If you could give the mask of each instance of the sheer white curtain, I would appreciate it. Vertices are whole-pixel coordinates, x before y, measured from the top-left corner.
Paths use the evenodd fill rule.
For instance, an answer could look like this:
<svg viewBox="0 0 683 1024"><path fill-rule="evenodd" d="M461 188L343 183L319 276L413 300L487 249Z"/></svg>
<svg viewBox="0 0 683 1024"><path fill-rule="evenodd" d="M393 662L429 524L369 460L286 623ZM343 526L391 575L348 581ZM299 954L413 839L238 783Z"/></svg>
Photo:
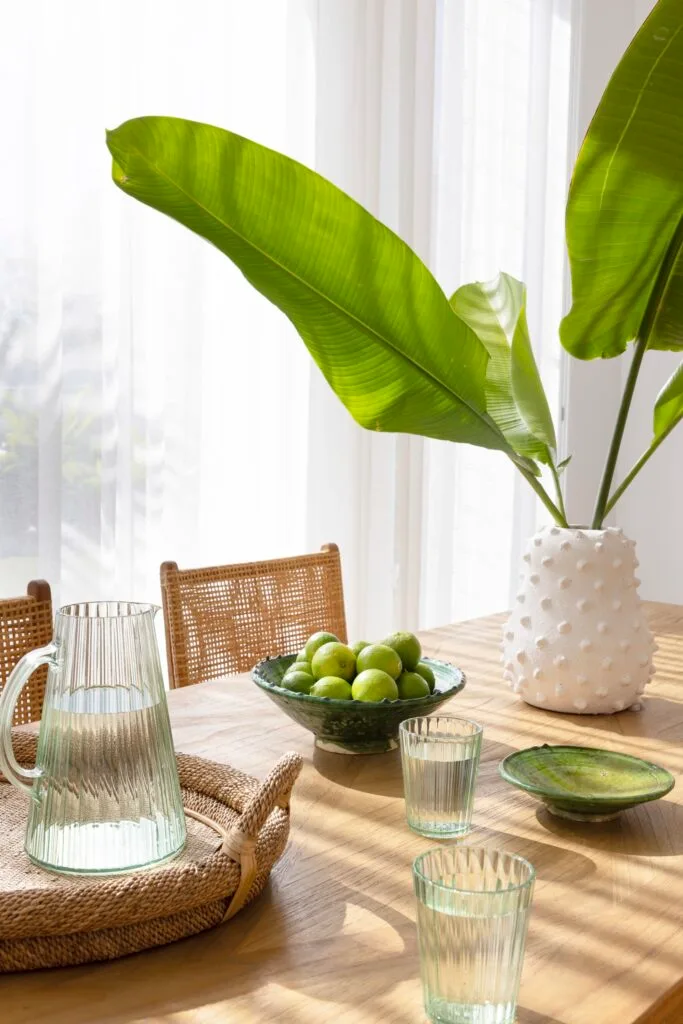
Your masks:
<svg viewBox="0 0 683 1024"><path fill-rule="evenodd" d="M288 322L249 287L223 256L173 223L123 197L111 184L103 129L142 113L169 113L223 125L315 166L379 215L417 249L449 293L466 280L489 278L502 268L528 281L530 322L551 400L559 394L559 347L556 334L562 303L562 216L566 184L571 32L570 0L197 0L190 9L178 0L48 0L5 8L0 46L0 98L6 156L0 164L0 596L20 592L30 576L47 576L59 600L113 596L158 597L158 562L170 557L187 566L279 556L336 540L342 548L351 629L373 637L391 626L429 625L506 606L520 542L533 527L537 510L500 455L413 438L369 434L354 424L326 386Z"/></svg>

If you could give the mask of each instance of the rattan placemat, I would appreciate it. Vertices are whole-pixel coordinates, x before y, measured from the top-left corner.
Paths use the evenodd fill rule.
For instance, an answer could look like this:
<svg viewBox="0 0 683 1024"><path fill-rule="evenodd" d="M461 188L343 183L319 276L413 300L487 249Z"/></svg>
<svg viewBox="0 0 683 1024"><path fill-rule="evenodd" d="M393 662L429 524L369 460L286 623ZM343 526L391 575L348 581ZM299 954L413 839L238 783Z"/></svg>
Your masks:
<svg viewBox="0 0 683 1024"><path fill-rule="evenodd" d="M0 972L61 966L115 958L199 933L231 917L262 891L271 869L284 850L289 832L289 794L303 763L300 755L289 753L279 760L262 784L233 768L189 755L177 754L178 770L187 817L188 842L183 852L171 862L152 870L109 876L68 876L45 871L31 864L23 850L27 814L26 797L0 778ZM25 767L35 763L36 736L13 730L15 756Z"/></svg>

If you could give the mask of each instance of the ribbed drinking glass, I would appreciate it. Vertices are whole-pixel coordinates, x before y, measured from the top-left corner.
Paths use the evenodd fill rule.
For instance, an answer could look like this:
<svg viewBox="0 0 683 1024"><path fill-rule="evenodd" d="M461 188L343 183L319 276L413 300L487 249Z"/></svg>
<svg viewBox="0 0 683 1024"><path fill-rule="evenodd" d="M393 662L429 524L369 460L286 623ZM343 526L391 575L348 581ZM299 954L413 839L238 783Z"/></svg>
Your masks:
<svg viewBox="0 0 683 1024"><path fill-rule="evenodd" d="M56 612L54 642L23 657L12 672L0 697L0 767L8 780L29 796L25 849L32 862L55 871L90 874L127 871L160 863L179 853L186 840L185 822L154 624L155 606L125 602L101 602L70 605ZM11 744L12 713L20 690L31 673L43 663L49 667L37 748L36 768L28 769L16 763Z"/></svg>
<svg viewBox="0 0 683 1024"><path fill-rule="evenodd" d="M482 740L482 727L475 722L447 715L435 715L410 719L402 722L399 729L407 822L411 829L424 836L435 838L454 838L467 834L471 828L474 794Z"/></svg>
<svg viewBox="0 0 683 1024"><path fill-rule="evenodd" d="M413 866L414 887L417 898L417 926L425 1009L430 1020L436 1024L514 1024L535 875L532 865L521 857L487 848L464 845L446 845L429 851L417 858Z"/></svg>

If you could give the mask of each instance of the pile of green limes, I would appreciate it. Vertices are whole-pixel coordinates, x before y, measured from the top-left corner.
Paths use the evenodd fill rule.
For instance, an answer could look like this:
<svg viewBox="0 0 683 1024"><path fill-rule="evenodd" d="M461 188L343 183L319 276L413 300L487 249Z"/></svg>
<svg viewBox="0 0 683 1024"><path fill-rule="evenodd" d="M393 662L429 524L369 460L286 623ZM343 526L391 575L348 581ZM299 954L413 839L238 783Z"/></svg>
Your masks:
<svg viewBox="0 0 683 1024"><path fill-rule="evenodd" d="M392 634L376 644L360 641L351 646L342 643L330 632L317 632L309 638L304 648L284 675L281 686L291 691L329 698L370 702L411 699L426 696L434 690L435 678L431 667L421 660L421 645L416 636L405 631Z"/></svg>

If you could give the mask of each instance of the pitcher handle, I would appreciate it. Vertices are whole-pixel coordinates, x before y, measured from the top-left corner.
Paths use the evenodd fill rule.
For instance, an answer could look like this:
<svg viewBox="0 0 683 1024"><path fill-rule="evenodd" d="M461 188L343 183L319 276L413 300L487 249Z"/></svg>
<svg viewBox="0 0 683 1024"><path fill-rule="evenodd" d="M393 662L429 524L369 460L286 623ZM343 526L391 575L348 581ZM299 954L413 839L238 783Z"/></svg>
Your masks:
<svg viewBox="0 0 683 1024"><path fill-rule="evenodd" d="M20 659L11 672L0 695L0 770L7 781L30 796L34 796L33 785L22 780L32 780L42 775L42 770L37 766L31 769L25 769L17 761L13 752L11 731L14 710L21 691L30 676L36 669L45 664L57 668L56 654L57 648L54 641L47 645L29 652Z"/></svg>

